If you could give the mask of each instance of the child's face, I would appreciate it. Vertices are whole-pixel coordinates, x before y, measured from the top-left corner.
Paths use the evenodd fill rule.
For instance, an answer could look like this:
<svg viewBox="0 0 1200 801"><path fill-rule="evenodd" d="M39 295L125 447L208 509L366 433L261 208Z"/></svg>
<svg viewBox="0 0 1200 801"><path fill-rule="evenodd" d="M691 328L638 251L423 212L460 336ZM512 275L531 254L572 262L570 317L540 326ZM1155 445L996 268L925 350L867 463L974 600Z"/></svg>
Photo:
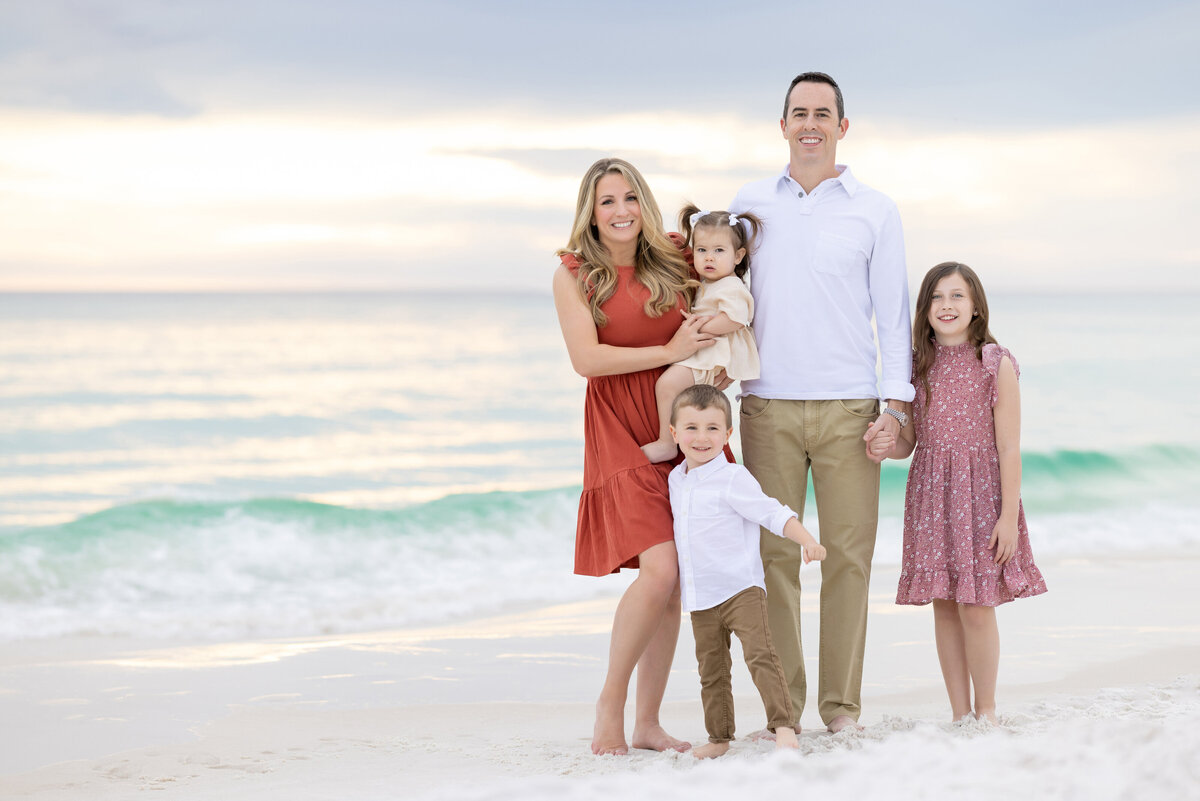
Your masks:
<svg viewBox="0 0 1200 801"><path fill-rule="evenodd" d="M693 240L694 266L700 278L706 281L715 281L733 274L735 266L740 263L746 254L745 248L734 249L731 227L727 226L703 226L695 230Z"/></svg>
<svg viewBox="0 0 1200 801"><path fill-rule="evenodd" d="M671 433L684 456L689 470L707 463L721 454L732 432L732 428L726 428L724 410L715 406L700 410L691 406L684 406L677 409L675 423L670 426Z"/></svg>
<svg viewBox="0 0 1200 801"><path fill-rule="evenodd" d="M976 310L966 282L960 274L952 274L941 279L934 288L929 309L927 311L929 321L938 343L947 346L957 345L967 341L968 329Z"/></svg>

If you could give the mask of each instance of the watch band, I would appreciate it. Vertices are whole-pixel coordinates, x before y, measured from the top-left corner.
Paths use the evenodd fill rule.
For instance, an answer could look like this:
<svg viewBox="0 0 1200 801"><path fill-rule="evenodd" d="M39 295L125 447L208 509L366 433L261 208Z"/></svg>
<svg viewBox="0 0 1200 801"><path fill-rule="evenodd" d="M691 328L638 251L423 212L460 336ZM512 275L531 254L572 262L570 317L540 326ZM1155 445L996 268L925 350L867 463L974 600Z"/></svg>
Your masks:
<svg viewBox="0 0 1200 801"><path fill-rule="evenodd" d="M889 407L884 409L883 408L883 413L894 417L900 424L901 428L906 427L908 420L908 416L903 412Z"/></svg>

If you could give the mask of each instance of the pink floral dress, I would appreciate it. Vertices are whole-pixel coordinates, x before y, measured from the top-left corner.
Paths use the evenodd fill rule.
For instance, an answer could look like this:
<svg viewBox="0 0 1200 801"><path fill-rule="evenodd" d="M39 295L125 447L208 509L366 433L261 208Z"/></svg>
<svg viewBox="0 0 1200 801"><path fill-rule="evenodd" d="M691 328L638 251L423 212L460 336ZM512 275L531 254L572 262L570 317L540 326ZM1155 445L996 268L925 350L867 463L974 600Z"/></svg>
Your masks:
<svg viewBox="0 0 1200 801"><path fill-rule="evenodd" d="M1018 508L1018 541L1015 555L1002 567L993 563L994 552L987 547L1001 509L1000 471L992 411L997 399L996 376L1002 357L1007 355L1020 375L1015 358L1001 346L987 343L978 359L972 342L956 346L938 346L928 377L932 398L918 379L912 416L918 442L910 465L906 494L902 566L896 603L920 605L939 599L991 607L1019 598L1045 593L1045 581L1033 560L1023 507Z"/></svg>

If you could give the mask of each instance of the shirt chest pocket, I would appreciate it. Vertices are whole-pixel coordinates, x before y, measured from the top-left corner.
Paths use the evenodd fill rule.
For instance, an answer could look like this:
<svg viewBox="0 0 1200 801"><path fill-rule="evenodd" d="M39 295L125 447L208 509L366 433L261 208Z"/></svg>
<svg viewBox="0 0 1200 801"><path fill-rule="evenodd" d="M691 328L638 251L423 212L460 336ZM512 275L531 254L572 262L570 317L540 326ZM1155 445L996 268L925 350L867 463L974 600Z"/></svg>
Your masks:
<svg viewBox="0 0 1200 801"><path fill-rule="evenodd" d="M693 496L691 504L691 514L696 517L701 518L709 518L714 517L720 514L722 505L721 501L716 493L704 492L699 492Z"/></svg>
<svg viewBox="0 0 1200 801"><path fill-rule="evenodd" d="M867 263L867 255L856 241L850 238L823 231L818 238L814 255L814 267L817 272L836 276L865 275Z"/></svg>

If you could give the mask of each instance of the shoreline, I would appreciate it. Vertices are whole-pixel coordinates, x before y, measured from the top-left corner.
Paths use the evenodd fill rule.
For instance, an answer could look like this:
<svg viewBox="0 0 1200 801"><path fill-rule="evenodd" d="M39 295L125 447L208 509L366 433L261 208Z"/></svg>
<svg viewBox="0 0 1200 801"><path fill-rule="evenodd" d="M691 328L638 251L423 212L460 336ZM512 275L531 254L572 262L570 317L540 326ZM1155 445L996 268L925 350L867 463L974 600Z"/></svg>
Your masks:
<svg viewBox="0 0 1200 801"><path fill-rule="evenodd" d="M604 675L610 619L618 599L606 597L451 625L353 634L222 643L184 643L102 638L24 641L0 645L0 713L7 722L0 754L0 796L42 799L121 798L138 789L164 790L188 798L339 797L400 797L421 793L470 795L470 788L536 776L596 777L659 769L708 769L689 757L638 752L627 760L593 757L588 750L594 698ZM1087 698L1119 688L1136 693L1178 685L1190 693L1200 670L1200 613L1178 600L1189 597L1200 558L1187 554L1129 559L1059 559L1040 562L1050 592L1001 606L1000 715L1020 722L1054 699ZM877 565L873 572L863 693L865 740L887 742L891 731L948 724L949 713L935 654L931 610L893 605L897 567ZM675 735L699 744L705 738L689 627L685 620L662 712L663 724ZM739 736L761 728L764 714L747 672L735 653L734 685ZM802 755L825 751L847 740L820 732L813 684L803 720ZM804 614L806 662L815 677L817 573L805 574ZM739 739L722 764L745 762L771 750ZM632 700L627 711L627 735L631 730Z"/></svg>

